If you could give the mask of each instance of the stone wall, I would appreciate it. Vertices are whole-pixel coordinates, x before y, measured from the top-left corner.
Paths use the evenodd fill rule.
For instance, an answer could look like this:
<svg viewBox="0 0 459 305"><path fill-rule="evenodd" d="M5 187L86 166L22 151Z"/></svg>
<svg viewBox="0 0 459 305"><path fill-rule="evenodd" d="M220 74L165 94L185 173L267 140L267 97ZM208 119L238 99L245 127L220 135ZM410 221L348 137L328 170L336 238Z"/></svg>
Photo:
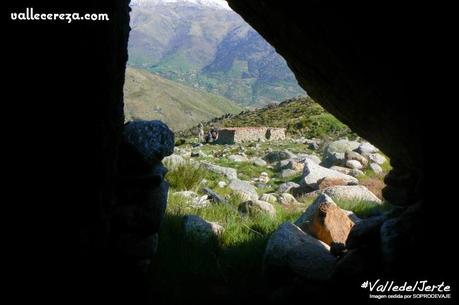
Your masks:
<svg viewBox="0 0 459 305"><path fill-rule="evenodd" d="M285 139L285 128L259 127L234 127L232 128L224 128L219 130L219 137L216 143L221 144L230 144L246 142L261 141L281 140Z"/></svg>

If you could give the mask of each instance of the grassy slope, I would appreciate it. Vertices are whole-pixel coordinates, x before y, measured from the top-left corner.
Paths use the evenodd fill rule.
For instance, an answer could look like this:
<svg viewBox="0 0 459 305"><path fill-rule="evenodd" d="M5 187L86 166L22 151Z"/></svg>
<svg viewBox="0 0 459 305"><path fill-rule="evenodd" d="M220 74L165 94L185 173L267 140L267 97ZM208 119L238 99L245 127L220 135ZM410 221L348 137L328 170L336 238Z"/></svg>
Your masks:
<svg viewBox="0 0 459 305"><path fill-rule="evenodd" d="M183 85L160 77L152 74L144 70L128 67L126 73L126 77L124 90L125 94L125 112L127 120L134 119L159 119L165 122L174 130L181 130L218 116L228 113L236 113L240 112L241 108L228 99Z"/></svg>
<svg viewBox="0 0 459 305"><path fill-rule="evenodd" d="M220 117L207 122L204 127L209 128L210 126L221 127L236 127L259 126L282 127L287 128L287 133L291 135L304 136L307 138L317 137L322 138L337 138L347 136L351 138L356 137L349 128L338 120L332 115L324 110L321 106L308 97L299 97L282 102L277 105L273 104L257 109L244 111L236 115L228 117ZM195 132L195 127L181 134L187 136Z"/></svg>

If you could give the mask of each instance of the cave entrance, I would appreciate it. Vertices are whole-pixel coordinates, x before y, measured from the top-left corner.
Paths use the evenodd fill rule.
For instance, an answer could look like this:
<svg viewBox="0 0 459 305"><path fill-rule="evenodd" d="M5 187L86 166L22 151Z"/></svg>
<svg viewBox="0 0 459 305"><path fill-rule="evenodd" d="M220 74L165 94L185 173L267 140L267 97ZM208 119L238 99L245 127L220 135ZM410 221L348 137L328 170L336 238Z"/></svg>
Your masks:
<svg viewBox="0 0 459 305"><path fill-rule="evenodd" d="M161 161L169 169L164 178L168 184L167 205L159 233L149 241L156 252L153 260L141 260L151 282L152 292L165 303L183 302L187 299L202 300L209 298L234 296L234 292L242 299L268 293L264 268L270 264L269 245L278 230L285 230L286 234L303 234L326 243L330 262L335 259L329 247L335 241L333 236L323 236L300 221L315 201L330 198L349 219L345 225L349 227L357 219L381 214L387 208L382 199L383 177L390 170L389 159L375 147L360 137L309 97L299 85L283 58L252 28L226 6L222 7L214 1L132 1L129 59L125 83L125 117L127 122L160 120L167 124L175 134L175 152ZM162 192L162 185L152 189L147 187L126 195L125 200L165 200L153 194ZM231 129L231 143L216 143L222 145L205 145L205 136L213 130ZM275 271L275 277L291 278L294 271L283 265ZM162 178L159 170L140 179L143 185ZM133 162L135 153L127 148L126 155L130 166L143 167ZM318 278L327 270L327 265L317 270ZM310 172L327 172L311 178Z"/></svg>

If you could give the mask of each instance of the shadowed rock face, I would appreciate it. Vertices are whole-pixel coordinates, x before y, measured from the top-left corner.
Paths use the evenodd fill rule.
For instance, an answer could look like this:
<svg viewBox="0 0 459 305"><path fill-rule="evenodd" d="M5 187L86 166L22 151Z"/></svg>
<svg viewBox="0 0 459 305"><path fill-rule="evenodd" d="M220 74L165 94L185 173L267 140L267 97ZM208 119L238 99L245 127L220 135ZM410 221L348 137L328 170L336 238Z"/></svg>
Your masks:
<svg viewBox="0 0 459 305"><path fill-rule="evenodd" d="M406 205L420 197L414 191L422 173L421 120L416 112L412 110L413 102L409 87L411 74L410 58L415 54L414 45L408 37L414 37L406 21L409 12L389 1L380 6L370 2L354 4L345 2L337 2L332 5L326 1L299 1L286 3L282 1L270 0L228 0L229 5L260 33L287 61L301 86L320 104L360 135L383 150L392 160L396 178L389 179L384 196L395 204Z"/></svg>

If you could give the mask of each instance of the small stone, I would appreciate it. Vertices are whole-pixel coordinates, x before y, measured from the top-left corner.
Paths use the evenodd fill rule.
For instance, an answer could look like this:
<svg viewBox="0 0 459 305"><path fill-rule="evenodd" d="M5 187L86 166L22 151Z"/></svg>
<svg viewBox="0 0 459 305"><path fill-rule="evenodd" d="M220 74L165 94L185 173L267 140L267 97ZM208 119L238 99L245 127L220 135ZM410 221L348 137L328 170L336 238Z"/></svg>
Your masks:
<svg viewBox="0 0 459 305"><path fill-rule="evenodd" d="M358 169L351 169L351 171L349 173L350 176L354 177L358 177L366 175L364 173L364 172Z"/></svg>
<svg viewBox="0 0 459 305"><path fill-rule="evenodd" d="M329 168L332 170L334 170L344 174L349 175L351 170L350 168L339 166L333 166Z"/></svg>
<svg viewBox="0 0 459 305"><path fill-rule="evenodd" d="M386 158L382 155L378 153L373 153L375 154L369 154L368 157L371 161L380 165L384 164L386 162Z"/></svg>
<svg viewBox="0 0 459 305"><path fill-rule="evenodd" d="M278 202L277 197L273 194L265 193L260 196L259 200L267 202L273 204Z"/></svg>
<svg viewBox="0 0 459 305"><path fill-rule="evenodd" d="M209 206L210 205L210 201L208 199L208 195L204 195L193 199L191 206L194 208L204 208Z"/></svg>
<svg viewBox="0 0 459 305"><path fill-rule="evenodd" d="M218 174L223 175L229 179L237 179L237 170L233 168L219 166L208 162L201 162L201 166L206 169L210 171Z"/></svg>
<svg viewBox="0 0 459 305"><path fill-rule="evenodd" d="M298 172L292 169L284 169L283 171L282 169L281 176L282 178L286 178L298 175Z"/></svg>
<svg viewBox="0 0 459 305"><path fill-rule="evenodd" d="M260 182L264 184L268 183L270 180L268 173L264 172L262 172L259 177L258 180Z"/></svg>
<svg viewBox="0 0 459 305"><path fill-rule="evenodd" d="M358 147L357 152L359 152L361 154L370 154L379 152L379 149L374 146L368 142L364 142L366 143L363 143Z"/></svg>
<svg viewBox="0 0 459 305"><path fill-rule="evenodd" d="M184 232L186 237L191 239L204 242L221 234L224 232L224 228L220 225L214 222L209 222L196 215L187 215L183 217L183 222Z"/></svg>
<svg viewBox="0 0 459 305"><path fill-rule="evenodd" d="M266 161L271 163L274 162L289 159L297 157L292 153L287 150L283 151L273 151L268 153L263 159Z"/></svg>
<svg viewBox="0 0 459 305"><path fill-rule="evenodd" d="M237 180L231 180L228 186L233 192L240 196L243 201L252 200L256 200L258 199L258 195L255 187L248 182L247 181Z"/></svg>
<svg viewBox="0 0 459 305"><path fill-rule="evenodd" d="M247 157L240 155L230 155L229 157L228 155L228 160L238 163L242 162L246 162L248 161Z"/></svg>
<svg viewBox="0 0 459 305"><path fill-rule="evenodd" d="M279 195L279 200L282 205L287 206L298 205L299 203L294 196L289 193L283 193Z"/></svg>
<svg viewBox="0 0 459 305"><path fill-rule="evenodd" d="M287 183L283 183L278 187L277 192L282 193L289 193L292 189L297 188L301 187L300 186L299 184L292 182L285 182Z"/></svg>
<svg viewBox="0 0 459 305"><path fill-rule="evenodd" d="M238 211L243 214L253 215L258 213L260 212L265 213L271 216L271 217L275 217L276 213L276 211L273 205L267 202L259 200L250 200L241 203L238 208Z"/></svg>
<svg viewBox="0 0 459 305"><path fill-rule="evenodd" d="M255 159L251 162L256 166L260 167L264 167L267 166L267 162L265 160L258 158Z"/></svg>
<svg viewBox="0 0 459 305"><path fill-rule="evenodd" d="M359 161L355 160L347 160L346 162L346 166L352 169L357 169L359 170L363 168L363 166Z"/></svg>
<svg viewBox="0 0 459 305"><path fill-rule="evenodd" d="M383 172L383 170L381 166L376 163L371 162L369 167L370 167L373 172L377 174L382 174Z"/></svg>
<svg viewBox="0 0 459 305"><path fill-rule="evenodd" d="M352 151L346 151L345 156L347 160L353 160L357 161L364 167L368 165L368 160L363 156L356 152Z"/></svg>
<svg viewBox="0 0 459 305"><path fill-rule="evenodd" d="M207 195L209 200L216 203L220 204L222 203L226 203L226 200L221 196L215 192L213 191L209 188L204 188L203 187L202 192Z"/></svg>

